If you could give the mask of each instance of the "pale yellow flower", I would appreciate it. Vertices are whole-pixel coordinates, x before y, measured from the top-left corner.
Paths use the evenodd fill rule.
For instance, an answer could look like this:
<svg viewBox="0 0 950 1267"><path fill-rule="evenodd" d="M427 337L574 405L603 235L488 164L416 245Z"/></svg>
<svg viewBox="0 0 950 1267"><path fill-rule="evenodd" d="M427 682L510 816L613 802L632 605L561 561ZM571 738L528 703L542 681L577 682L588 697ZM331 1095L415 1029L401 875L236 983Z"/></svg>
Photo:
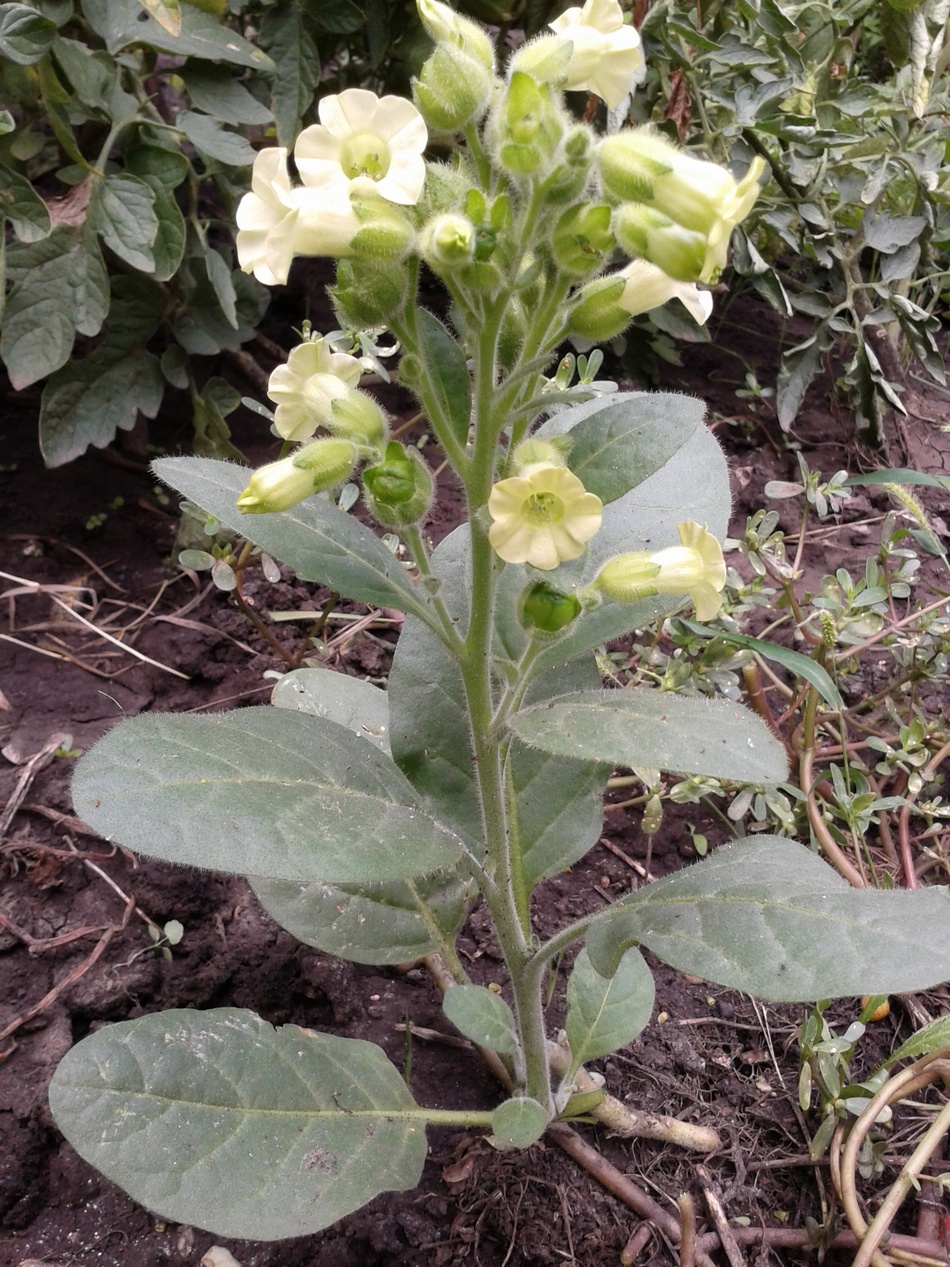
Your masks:
<svg viewBox="0 0 950 1267"><path fill-rule="evenodd" d="M725 587L726 571L720 543L705 527L691 520L676 525L681 544L655 552L633 552L618 556L606 563L590 589L614 602L627 603L656 594L689 595L699 620L706 621L714 617L722 605L721 590Z"/></svg>
<svg viewBox="0 0 950 1267"><path fill-rule="evenodd" d="M275 427L281 437L290 441L302 441L311 437L319 426L333 427L333 402L343 397L359 384L362 368L358 359L347 354L334 352L322 337L298 345L292 350L286 363L273 370L268 383L267 396L276 403Z"/></svg>
<svg viewBox="0 0 950 1267"><path fill-rule="evenodd" d="M271 147L259 152L252 168L252 190L242 198L237 210L236 246L240 267L267 285L285 284L294 255L321 255L338 256L350 254L350 243L361 227L348 200L334 199L331 204L322 190L294 188L289 179L286 148Z"/></svg>
<svg viewBox="0 0 950 1267"><path fill-rule="evenodd" d="M639 36L634 27L624 23L619 0L586 0L583 7L569 8L548 26L559 35L571 42L572 50L562 88L587 90L600 97L613 110L629 95L645 74L645 63Z"/></svg>
<svg viewBox="0 0 950 1267"><path fill-rule="evenodd" d="M313 494L335 487L346 479L355 467L359 456L355 445L345 439L323 438L302 447L291 455L254 471L245 489L235 503L243 514L276 513L290 509Z"/></svg>
<svg viewBox="0 0 950 1267"><path fill-rule="evenodd" d="M645 260L637 259L616 274L625 279L626 285L617 302L620 308L634 316L661 306L673 298L679 299L698 324L705 324L712 312L713 300L711 292L699 289L695 284L677 281L671 278L658 267Z"/></svg>
<svg viewBox="0 0 950 1267"><path fill-rule="evenodd" d="M489 542L505 563L527 564L542 570L552 570L562 562L578 557L601 526L602 504L597 496L586 491L581 481L565 467L544 463L537 463L524 468L519 475L499 481L492 489L488 503L489 513L493 521L489 531Z"/></svg>
<svg viewBox="0 0 950 1267"><path fill-rule="evenodd" d="M425 179L424 151L428 138L425 122L412 102L397 96L378 97L368 90L355 88L321 99L318 108L320 123L304 129L297 138L294 150L296 166L305 187L333 190L337 198L347 200L351 191L361 194L371 192L391 202L404 205L414 205L421 195Z"/></svg>

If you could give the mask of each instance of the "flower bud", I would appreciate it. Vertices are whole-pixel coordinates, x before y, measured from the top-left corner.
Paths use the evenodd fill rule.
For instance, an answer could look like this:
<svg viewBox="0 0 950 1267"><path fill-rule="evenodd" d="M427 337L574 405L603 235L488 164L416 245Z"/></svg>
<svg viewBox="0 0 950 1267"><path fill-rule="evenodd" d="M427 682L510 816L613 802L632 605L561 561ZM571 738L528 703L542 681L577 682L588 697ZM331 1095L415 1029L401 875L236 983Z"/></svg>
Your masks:
<svg viewBox="0 0 950 1267"><path fill-rule="evenodd" d="M520 443L515 449L511 457L511 468L519 475L525 474L527 469L541 464L551 466L566 466L571 444L569 436L558 436L550 439L532 437Z"/></svg>
<svg viewBox="0 0 950 1267"><path fill-rule="evenodd" d="M562 593L546 582L540 581L528 587L522 595L519 606L519 613L522 625L531 632L553 634L559 632L576 619L582 610L580 602L575 595Z"/></svg>
<svg viewBox="0 0 950 1267"><path fill-rule="evenodd" d="M444 133L458 131L483 113L490 99L494 82L492 72L479 61L445 44L438 44L435 50L422 66L419 76L412 80L413 96L418 109L429 126Z"/></svg>
<svg viewBox="0 0 950 1267"><path fill-rule="evenodd" d="M356 444L379 450L385 442L388 430L383 412L374 399L365 393L357 390L351 390L331 402L331 418L325 424L335 435L352 440Z"/></svg>
<svg viewBox="0 0 950 1267"><path fill-rule="evenodd" d="M558 266L565 272L574 276L582 276L588 273L600 271L617 242L611 227L612 212L606 204L583 204L572 208L561 216L555 227L552 239L552 250Z"/></svg>
<svg viewBox="0 0 950 1267"><path fill-rule="evenodd" d="M541 36L526 43L509 60L509 73L523 72L537 81L557 86L564 80L571 57L571 44L557 36Z"/></svg>
<svg viewBox="0 0 950 1267"><path fill-rule="evenodd" d="M431 221L423 230L421 236L421 250L427 262L437 271L461 267L475 259L479 245L476 228L468 218L456 213L446 213Z"/></svg>
<svg viewBox="0 0 950 1267"><path fill-rule="evenodd" d="M353 204L360 227L351 242L351 249L355 254L376 259L403 259L413 247L415 240L415 230L405 215L400 212L394 204L380 199L375 198L364 200L353 199Z"/></svg>
<svg viewBox="0 0 950 1267"><path fill-rule="evenodd" d="M254 472L236 504L243 514L273 513L289 509L314 493L326 490L343 482L351 472L356 464L358 457L356 447L345 439L320 439L304 446L291 456L263 467Z"/></svg>
<svg viewBox="0 0 950 1267"><path fill-rule="evenodd" d="M625 289L625 279L615 276L597 279L582 288L577 301L570 312L568 334L590 340L595 343L606 342L620 334L630 322L632 315L619 303Z"/></svg>
<svg viewBox="0 0 950 1267"><path fill-rule="evenodd" d="M447 5L435 0L417 0L417 7L422 24L427 33L436 44L447 44L459 49L471 58L490 70L494 70L494 48L486 31L476 23L459 15Z"/></svg>
<svg viewBox="0 0 950 1267"><path fill-rule="evenodd" d="M499 109L499 161L512 172L530 175L537 173L553 153L563 133L562 119L552 99L549 85L538 82L524 72L515 72Z"/></svg>
<svg viewBox="0 0 950 1267"><path fill-rule="evenodd" d="M398 442L390 441L387 445L383 462L364 470L363 477L366 503L370 511L382 526L395 529L403 528L417 523L424 518L431 504L434 482L428 467L416 448L406 448Z"/></svg>
<svg viewBox="0 0 950 1267"><path fill-rule="evenodd" d="M688 594L695 607L697 619L704 621L714 618L722 603L721 590L725 587L726 571L720 543L702 526L693 521L687 521L676 526L682 544L656 552L633 552L617 556L605 565L589 588L611 601L627 604L656 594Z"/></svg>
<svg viewBox="0 0 950 1267"><path fill-rule="evenodd" d="M707 254L707 238L702 233L686 228L655 208L639 203L627 203L620 208L614 218L614 226L619 244L628 252L652 263L673 279L684 282L694 282L703 279Z"/></svg>
<svg viewBox="0 0 950 1267"><path fill-rule="evenodd" d="M399 312L407 296L408 282L406 269L401 263L372 260L345 259L338 262L336 285L329 288L329 294L343 326L364 330L387 326L394 314Z"/></svg>

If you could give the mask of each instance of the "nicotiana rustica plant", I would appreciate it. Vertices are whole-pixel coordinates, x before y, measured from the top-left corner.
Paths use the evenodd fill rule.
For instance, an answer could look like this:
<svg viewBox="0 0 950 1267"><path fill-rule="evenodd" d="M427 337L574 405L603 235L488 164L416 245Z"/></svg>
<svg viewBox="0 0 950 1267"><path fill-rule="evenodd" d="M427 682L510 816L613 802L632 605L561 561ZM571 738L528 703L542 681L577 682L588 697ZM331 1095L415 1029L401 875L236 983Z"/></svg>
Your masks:
<svg viewBox="0 0 950 1267"><path fill-rule="evenodd" d="M603 139L569 112L562 90L586 89L618 108L643 70L639 43L614 0L587 0L513 55L501 76L486 32L434 0L418 0L434 49L414 83L415 102L354 89L326 98L293 149L262 150L237 220L241 264L269 286L284 283L296 254L336 256L335 307L356 351L385 329L401 343L400 372L465 495L466 520L433 551L424 534L435 478L418 450L392 439L383 409L359 387L362 359L311 335L269 380L285 456L257 472L199 457L160 460L158 474L220 523L298 574L352 599L406 613L387 690L315 667L285 675L270 706L208 716L145 715L119 724L77 766L75 809L106 836L154 858L246 875L267 911L308 945L366 964L392 965L423 956L443 985L447 1019L491 1056L510 1091L493 1112L421 1106L379 1047L290 1025L277 1029L244 1009L160 1013L100 1029L78 1044L57 1069L49 1095L57 1122L80 1153L161 1216L237 1237L273 1239L315 1232L385 1190L412 1187L422 1171L428 1123L485 1126L498 1148L526 1148L555 1120L593 1114L633 1132L645 1124L597 1089L583 1066L632 1040L649 1019L654 990L641 945L680 969L769 999L797 1000L919 988L950 975L946 892L855 891L806 846L765 834L716 849L707 859L542 938L532 926L532 890L579 859L598 841L605 781L617 765L770 786L787 778L785 750L759 718L739 704L642 688L602 690L594 649L690 603L701 620L715 616L726 577L720 547L729 511L727 468L694 398L605 391L589 361L577 386L563 367L547 378L563 339L609 340L636 314L676 297L705 321L730 235L757 195L761 159L738 176L675 148L650 128L622 128ZM485 903L508 971L503 996L470 981L454 941L473 902ZM360 477L367 516L401 539L408 565L326 493ZM572 954L563 1034L549 1036L546 979L565 952ZM449 304L440 316L417 303L422 263L443 281ZM454 143L449 161L425 159L433 133ZM684 1125L649 1128L682 1140Z"/></svg>

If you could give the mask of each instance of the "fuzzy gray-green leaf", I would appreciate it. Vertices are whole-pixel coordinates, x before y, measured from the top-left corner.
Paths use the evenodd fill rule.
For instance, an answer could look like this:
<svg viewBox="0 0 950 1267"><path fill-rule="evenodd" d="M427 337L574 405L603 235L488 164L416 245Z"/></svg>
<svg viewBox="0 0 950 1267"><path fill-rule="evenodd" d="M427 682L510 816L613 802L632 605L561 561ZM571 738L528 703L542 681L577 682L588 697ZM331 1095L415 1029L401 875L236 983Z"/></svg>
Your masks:
<svg viewBox="0 0 950 1267"><path fill-rule="evenodd" d="M567 1015L565 1026L572 1059L570 1077L584 1063L608 1054L631 1042L649 1022L655 995L653 975L639 951L633 946L623 954L614 973L607 979L595 970L585 949L578 955L567 986Z"/></svg>
<svg viewBox="0 0 950 1267"><path fill-rule="evenodd" d="M514 1017L507 1003L499 995L484 987L473 984L462 984L453 987L446 992L443 998L443 1009L447 1017L460 1032L476 1044L497 1052L512 1053L516 1045Z"/></svg>
<svg viewBox="0 0 950 1267"><path fill-rule="evenodd" d="M383 1191L411 1189L420 1179L426 1153L425 1116L380 1048L366 1042L340 1038L289 1025L276 1029L249 1011L225 1008L206 1011L174 1010L102 1028L73 1048L59 1065L50 1088L50 1105L57 1124L80 1155L149 1209L167 1220L203 1228L219 1236L271 1240L308 1235L325 1228Z"/></svg>

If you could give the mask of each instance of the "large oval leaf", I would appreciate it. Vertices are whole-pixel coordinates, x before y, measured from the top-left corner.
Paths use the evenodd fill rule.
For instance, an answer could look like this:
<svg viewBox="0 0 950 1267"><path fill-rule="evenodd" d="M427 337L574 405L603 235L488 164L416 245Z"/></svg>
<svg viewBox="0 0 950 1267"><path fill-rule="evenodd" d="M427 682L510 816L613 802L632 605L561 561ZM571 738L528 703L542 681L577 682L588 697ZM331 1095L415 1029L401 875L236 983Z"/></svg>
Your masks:
<svg viewBox="0 0 950 1267"><path fill-rule="evenodd" d="M568 1081L584 1063L608 1054L633 1041L649 1022L655 995L654 977L637 948L626 949L612 977L604 978L593 968L586 950L580 950L566 988L568 1009L565 1026L572 1059Z"/></svg>
<svg viewBox="0 0 950 1267"><path fill-rule="evenodd" d="M50 1106L58 1126L79 1154L141 1203L168 1220L204 1228L220 1236L273 1240L316 1233L384 1191L413 1188L420 1178L426 1154L425 1116L380 1048L370 1043L320 1034L289 1024L276 1030L251 1012L227 1008L208 1011L174 1010L103 1028L74 1047L59 1065L50 1087Z"/></svg>
<svg viewBox="0 0 950 1267"><path fill-rule="evenodd" d="M78 762L73 787L75 811L104 836L150 856L209 869L295 881L321 880L341 884L389 881L428 873L458 861L460 841L419 808L414 790L391 760L369 743L329 720L265 706L205 717L150 714L121 722Z"/></svg>
<svg viewBox="0 0 950 1267"><path fill-rule="evenodd" d="M633 689L592 691L566 695L521 710L510 719L511 728L524 742L559 756L633 767L651 767L751 783L776 783L788 777L786 751L757 715L733 701L688 697L646 688Z"/></svg>

